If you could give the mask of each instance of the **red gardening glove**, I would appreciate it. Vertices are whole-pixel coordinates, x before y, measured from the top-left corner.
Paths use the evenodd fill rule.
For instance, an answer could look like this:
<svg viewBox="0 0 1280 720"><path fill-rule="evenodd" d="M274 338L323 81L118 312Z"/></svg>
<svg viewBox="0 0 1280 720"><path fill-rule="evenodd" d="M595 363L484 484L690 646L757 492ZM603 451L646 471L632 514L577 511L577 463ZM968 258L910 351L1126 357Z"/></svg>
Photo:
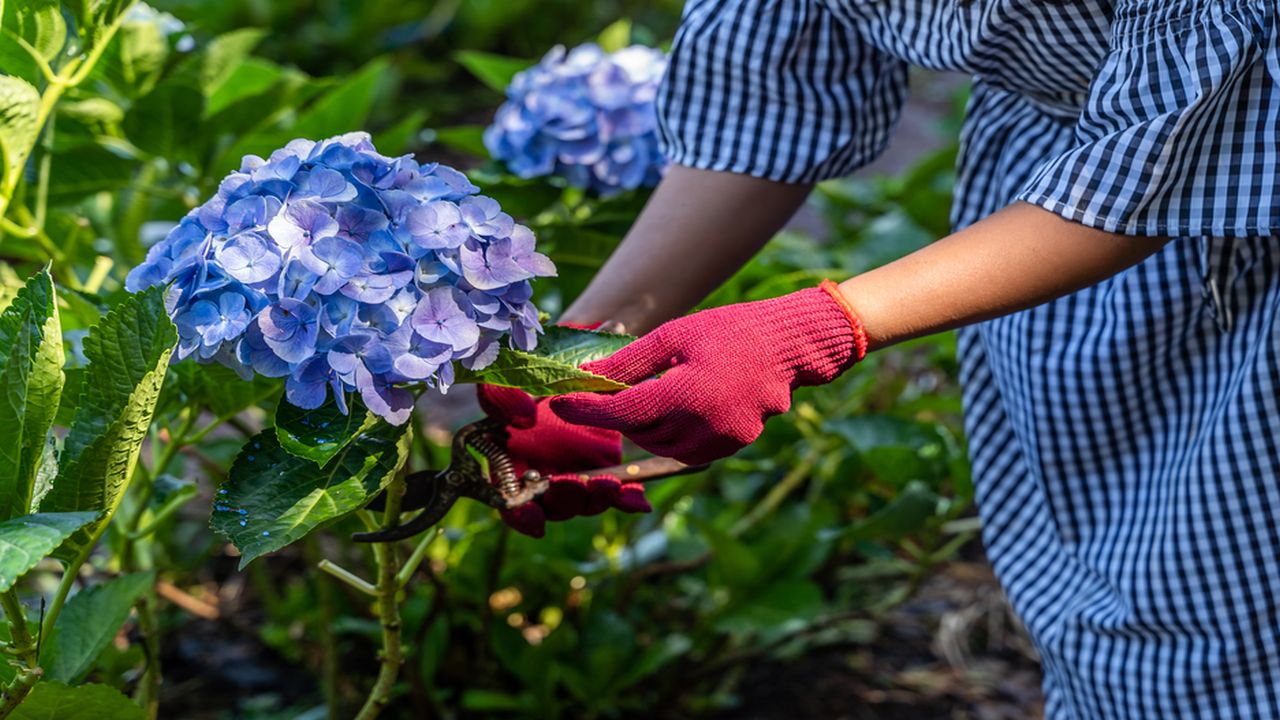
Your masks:
<svg viewBox="0 0 1280 720"><path fill-rule="evenodd" d="M730 455L758 438L767 418L787 411L794 388L828 383L865 356L867 339L863 327L833 282L825 281L822 285L777 298L710 309L665 323L611 356L584 365L583 369L635 386L614 394L575 393L552 399L552 411L569 422L621 431L639 446L655 454L670 457L689 464L702 464Z"/></svg>
<svg viewBox="0 0 1280 720"><path fill-rule="evenodd" d="M560 521L583 515L595 515L612 508L628 512L650 512L651 508L639 483L624 483L610 475L588 477L579 473L621 463L621 436L617 431L569 424L554 414L545 399L536 399L521 390L481 384L478 389L479 402L488 416L505 424L508 431L507 449L519 473L531 468L549 476L549 489L534 502L501 514L504 521L518 532L535 537L544 536L546 520Z"/></svg>

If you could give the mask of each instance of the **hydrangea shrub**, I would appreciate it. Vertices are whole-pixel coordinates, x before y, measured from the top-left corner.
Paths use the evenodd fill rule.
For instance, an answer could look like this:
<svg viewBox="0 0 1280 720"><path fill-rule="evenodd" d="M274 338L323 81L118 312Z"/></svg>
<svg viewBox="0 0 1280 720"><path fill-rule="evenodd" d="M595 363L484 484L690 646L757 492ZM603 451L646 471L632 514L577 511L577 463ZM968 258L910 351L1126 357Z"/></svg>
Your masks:
<svg viewBox="0 0 1280 720"><path fill-rule="evenodd" d="M534 233L516 222L461 173L441 164L420 164L410 155L395 158L379 155L366 133L353 133L322 141L294 140L265 159L250 155L220 183L217 194L188 214L126 279L129 291L170 283L169 305L180 336L176 357L219 362L243 374L285 378L286 397L292 404L309 409L323 405L331 392L345 412L345 392L357 392L371 411L397 426L408 420L413 396L402 386L413 382L446 389L454 380L454 361L473 371L493 362L505 337L514 348L532 350L541 331L530 280L556 274L551 260L536 251Z"/></svg>
<svg viewBox="0 0 1280 720"><path fill-rule="evenodd" d="M658 86L668 60L664 52L636 44L609 54L592 42L567 51L563 46L554 47L539 63L516 74L506 91L507 99L484 134L485 146L492 156L519 177L529 178L553 175L562 177L570 184L605 196L657 184L667 163L659 147L654 102Z"/></svg>

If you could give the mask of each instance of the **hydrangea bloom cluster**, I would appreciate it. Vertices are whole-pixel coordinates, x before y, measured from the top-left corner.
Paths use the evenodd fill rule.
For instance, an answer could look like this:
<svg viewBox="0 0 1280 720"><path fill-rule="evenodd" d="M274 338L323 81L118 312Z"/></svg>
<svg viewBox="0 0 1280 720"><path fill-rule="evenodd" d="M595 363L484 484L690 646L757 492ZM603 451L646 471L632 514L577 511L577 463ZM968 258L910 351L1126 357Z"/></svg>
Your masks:
<svg viewBox="0 0 1280 720"><path fill-rule="evenodd" d="M287 400L306 409L323 405L330 389L345 411L345 391L356 391L372 411L398 425L408 419L412 398L402 383L423 383L446 389L454 379L454 360L474 370L493 362L505 335L517 349L534 349L540 328L530 282L534 277L555 275L553 263L535 250L534 236L457 171L443 165L421 165L410 156L391 158L378 154L366 133L354 133L319 142L295 140L265 159L252 155L222 181L215 196L186 216L126 279L129 291L171 282L172 315L181 335L176 357L221 362L248 376L286 377Z"/></svg>
<svg viewBox="0 0 1280 720"><path fill-rule="evenodd" d="M554 48L536 65L517 74L506 92L507 98L483 136L487 150L515 174L527 178L551 175L563 176L570 184L605 195L656 184L667 164L659 147L654 99L668 59L662 51L637 45L608 54L595 44L585 44L567 52L561 45Z"/></svg>

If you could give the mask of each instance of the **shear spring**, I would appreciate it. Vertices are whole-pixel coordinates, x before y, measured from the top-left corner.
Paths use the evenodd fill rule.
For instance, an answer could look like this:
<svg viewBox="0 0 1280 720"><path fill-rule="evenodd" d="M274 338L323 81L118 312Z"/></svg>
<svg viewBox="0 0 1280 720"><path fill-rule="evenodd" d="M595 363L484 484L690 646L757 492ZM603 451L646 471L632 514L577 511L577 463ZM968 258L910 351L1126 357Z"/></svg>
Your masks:
<svg viewBox="0 0 1280 720"><path fill-rule="evenodd" d="M521 492L522 488L521 480L516 474L512 460L506 452L496 441L493 436L487 433L482 433L469 438L469 446L477 451L486 458L491 476L495 478L497 487L504 497L513 497Z"/></svg>

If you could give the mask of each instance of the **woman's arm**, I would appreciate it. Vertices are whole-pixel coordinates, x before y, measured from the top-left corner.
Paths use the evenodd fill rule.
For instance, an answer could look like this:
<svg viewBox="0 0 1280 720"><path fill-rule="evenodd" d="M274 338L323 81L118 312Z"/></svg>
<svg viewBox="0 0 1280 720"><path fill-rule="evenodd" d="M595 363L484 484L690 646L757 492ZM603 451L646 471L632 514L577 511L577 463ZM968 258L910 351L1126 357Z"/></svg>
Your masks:
<svg viewBox="0 0 1280 720"><path fill-rule="evenodd" d="M1168 240L1122 236L1088 228L1034 206L1018 203L897 261L844 281L839 287L865 325L871 349L1030 308L1097 282L1147 258ZM809 193L811 186L786 184L730 173L676 167L665 176L630 232L585 291L564 314L563 320L582 324L615 320L628 332L640 335L689 310L749 260L787 221Z"/></svg>
<svg viewBox="0 0 1280 720"><path fill-rule="evenodd" d="M694 465L725 457L756 439L768 417L787 411L795 388L828 383L863 357L869 349L1028 308L1096 282L1134 264L1158 249L1165 240L1121 237L1072 223L1035 206L1017 203L965 229L886 266L835 285L804 289L778 298L718 307L665 322L610 356L586 364L583 368L631 386L614 394L575 393L552 399L550 408L568 422L617 430L650 452ZM740 181L741 196L704 195L708 187L729 188L739 181L678 173L680 192L657 192L645 212L646 224L625 241L626 264L615 256L600 276L627 283L596 290L593 297L608 299L607 313L581 319L613 317L645 332L661 316L676 313L693 303L757 249L765 231L757 224L767 218L772 233L802 190ZM705 207L717 222L697 220ZM685 236L686 222L698 229L694 237ZM662 220L678 223L665 235ZM677 239L693 243L681 249Z"/></svg>
<svg viewBox="0 0 1280 720"><path fill-rule="evenodd" d="M584 324L608 321L619 323L626 332L641 335L663 322L687 312L739 269L788 221L808 195L812 186L785 184L734 173L708 171L675 166L669 170L625 238L579 298L563 314L561 321Z"/></svg>
<svg viewBox="0 0 1280 720"><path fill-rule="evenodd" d="M971 226L889 264L844 281L839 288L863 323L871 350L912 338L947 330L1030 308L1096 283L1145 259L1165 244L1169 239L1121 236L1080 225L1033 205L1017 202Z"/></svg>

